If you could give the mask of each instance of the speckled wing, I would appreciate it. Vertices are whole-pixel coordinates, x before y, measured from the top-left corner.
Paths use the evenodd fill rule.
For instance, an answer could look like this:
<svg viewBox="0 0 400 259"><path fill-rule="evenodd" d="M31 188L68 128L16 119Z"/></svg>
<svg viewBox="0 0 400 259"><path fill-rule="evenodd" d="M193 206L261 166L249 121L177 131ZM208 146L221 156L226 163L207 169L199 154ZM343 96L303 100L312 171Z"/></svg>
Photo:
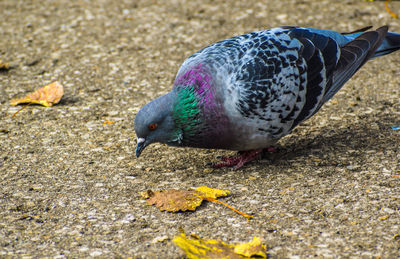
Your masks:
<svg viewBox="0 0 400 259"><path fill-rule="evenodd" d="M278 139L289 133L291 129L317 112L319 108L337 92L343 85L375 52L381 43L387 31L386 27L364 33L356 38L346 37L337 32L293 27L285 27L236 37L233 41L239 44L238 59L241 63L231 75L228 91L233 97L230 111L234 109L241 115L248 126L260 132L252 134L268 135L272 138ZM231 46L232 40L225 43Z"/></svg>

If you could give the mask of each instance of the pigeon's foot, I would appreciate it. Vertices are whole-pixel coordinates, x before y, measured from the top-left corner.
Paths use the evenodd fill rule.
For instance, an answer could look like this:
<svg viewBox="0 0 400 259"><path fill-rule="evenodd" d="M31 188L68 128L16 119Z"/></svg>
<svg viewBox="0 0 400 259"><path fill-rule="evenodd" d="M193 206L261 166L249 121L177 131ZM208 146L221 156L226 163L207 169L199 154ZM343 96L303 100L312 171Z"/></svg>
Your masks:
<svg viewBox="0 0 400 259"><path fill-rule="evenodd" d="M260 149L245 151L239 151L237 156L229 157L221 157L221 162L217 163L212 163L211 166L215 168L228 167L233 167L234 169L238 169L242 167L247 163L252 161L260 157L261 157L262 153L265 152L273 153L277 152L276 148L272 146L264 149Z"/></svg>
<svg viewBox="0 0 400 259"><path fill-rule="evenodd" d="M258 158L259 158L263 151L263 149L255 149L257 150L241 151L239 152L237 156L229 157L222 157L221 159L222 161L218 163L214 163L213 162L212 167L216 168L227 167L233 167L234 169L238 169L242 167L245 164Z"/></svg>
<svg viewBox="0 0 400 259"><path fill-rule="evenodd" d="M277 149L275 147L271 146L262 150L265 151L266 151L270 153L276 153L277 151Z"/></svg>

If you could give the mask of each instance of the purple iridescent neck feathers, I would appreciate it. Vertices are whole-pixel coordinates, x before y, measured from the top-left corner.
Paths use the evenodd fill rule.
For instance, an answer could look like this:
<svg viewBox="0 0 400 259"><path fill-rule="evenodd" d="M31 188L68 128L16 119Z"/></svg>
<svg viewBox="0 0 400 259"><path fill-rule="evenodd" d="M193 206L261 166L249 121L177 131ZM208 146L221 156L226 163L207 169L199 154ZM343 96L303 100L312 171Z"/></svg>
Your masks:
<svg viewBox="0 0 400 259"><path fill-rule="evenodd" d="M210 148L210 146L226 145L227 139L229 135L229 121L225 114L223 113L224 109L217 94L215 86L216 81L212 78L212 74L205 65L197 64L184 72L179 73L174 83L174 90L178 97L174 106L173 115L177 128L181 129L182 135L182 144L197 147ZM213 137L215 140L212 144L208 140Z"/></svg>

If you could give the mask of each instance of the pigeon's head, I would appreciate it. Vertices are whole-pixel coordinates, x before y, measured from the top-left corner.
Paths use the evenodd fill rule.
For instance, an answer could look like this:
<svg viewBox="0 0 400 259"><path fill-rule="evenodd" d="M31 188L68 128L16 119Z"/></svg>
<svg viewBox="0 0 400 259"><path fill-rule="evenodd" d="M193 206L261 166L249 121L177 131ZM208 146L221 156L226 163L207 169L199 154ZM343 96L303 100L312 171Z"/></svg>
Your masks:
<svg viewBox="0 0 400 259"><path fill-rule="evenodd" d="M168 93L148 103L140 110L135 118L134 127L137 137L137 141L136 156L139 157L144 148L150 144L156 142L172 145L177 145L180 136L179 129L176 129L173 116L174 93Z"/></svg>

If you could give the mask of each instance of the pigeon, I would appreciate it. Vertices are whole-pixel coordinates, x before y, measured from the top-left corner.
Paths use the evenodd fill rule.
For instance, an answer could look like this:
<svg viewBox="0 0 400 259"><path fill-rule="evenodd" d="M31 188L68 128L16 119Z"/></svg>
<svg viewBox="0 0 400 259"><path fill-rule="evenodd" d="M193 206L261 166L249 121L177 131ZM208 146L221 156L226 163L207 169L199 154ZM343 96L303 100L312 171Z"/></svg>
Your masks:
<svg viewBox="0 0 400 259"><path fill-rule="evenodd" d="M136 155L138 158L146 146L155 142L163 143L171 146L240 151L237 156L221 158L220 162L212 164L216 167L233 167L237 169L260 156L264 150L274 150L273 145L281 138L287 135L298 125L312 116L329 100L338 92L341 88L368 60L388 54L400 49L400 33L388 32L388 26L383 26L373 31L371 26L347 33L340 33L335 31L312 28L286 26L246 34L217 42L195 53L185 60L178 71L171 91L148 103L140 109L134 120L134 127L137 137Z"/></svg>

